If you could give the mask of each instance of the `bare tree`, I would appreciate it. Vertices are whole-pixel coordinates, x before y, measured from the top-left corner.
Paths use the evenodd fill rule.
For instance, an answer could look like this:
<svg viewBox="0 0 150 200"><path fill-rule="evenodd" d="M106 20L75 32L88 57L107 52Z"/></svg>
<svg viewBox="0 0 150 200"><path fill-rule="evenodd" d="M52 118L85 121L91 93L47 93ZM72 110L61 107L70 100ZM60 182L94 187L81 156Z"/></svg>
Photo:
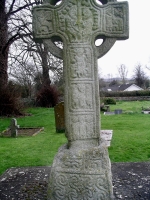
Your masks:
<svg viewBox="0 0 150 200"><path fill-rule="evenodd" d="M31 40L27 43L23 43L20 39L19 41L15 42L13 46L13 50L16 49L10 53L9 58L9 71L8 69L9 74L20 81L21 78L24 83L26 83L24 81L25 79L30 81L31 79L33 83L36 78L37 74L42 74L42 78L40 75L40 83L41 87L45 86L49 86L51 82L49 75L53 74L53 79L59 79L62 75L63 67L62 60L56 58L51 54L47 51L46 47L42 44L35 44L33 40ZM33 43L31 48L29 44Z"/></svg>
<svg viewBox="0 0 150 200"><path fill-rule="evenodd" d="M35 1L29 0L21 0L23 1L17 0L1 0L0 3L0 78L1 82L0 83L0 87L3 88L7 86L8 80L8 76L7 72L8 66L8 55L9 49L13 42L18 39L21 38L23 38L29 35L25 28L26 27L28 26L28 22L26 20L26 23L21 23L20 19L21 17L20 12L28 7L36 4L40 4L42 2L39 0L33 0Z"/></svg>
<svg viewBox="0 0 150 200"><path fill-rule="evenodd" d="M134 72L133 79L138 86L140 87L144 87L145 88L146 87L146 83L148 79L143 69L141 64L140 63L136 66L135 67Z"/></svg>
<svg viewBox="0 0 150 200"><path fill-rule="evenodd" d="M49 71L52 71L56 76L56 73L58 77L61 76L62 72L62 60L58 59L48 52L47 48L41 43L42 44L39 44L35 43L33 38L32 31L32 6L35 4L32 4L30 0L24 0L28 6L23 10L21 12L21 17L19 16L15 16L15 21L18 21L14 23L13 18L14 27L16 23L22 24L23 27L24 25L24 36L26 33L26 37L21 37L13 43L9 56L9 63L11 74L12 76L13 71L17 71L12 69L19 65L25 70L26 70L29 65L29 63L33 65L34 65L35 74L34 72L33 75L42 72L43 77L41 81L43 86L45 85L49 86L51 82L49 75ZM36 4L41 3L34 0ZM23 66L27 65L24 68Z"/></svg>
<svg viewBox="0 0 150 200"><path fill-rule="evenodd" d="M20 62L22 63L16 63L15 67L13 68L9 68L9 72L10 78L11 79L15 80L15 83L19 85L26 90L27 97L29 97L33 96L34 92L33 91L34 86L35 82L34 84L35 75L37 71L37 70L33 64L31 63L26 63Z"/></svg>
<svg viewBox="0 0 150 200"><path fill-rule="evenodd" d="M127 67L123 64L122 64L118 67L118 71L121 78L123 84L127 83L126 82L128 72Z"/></svg>

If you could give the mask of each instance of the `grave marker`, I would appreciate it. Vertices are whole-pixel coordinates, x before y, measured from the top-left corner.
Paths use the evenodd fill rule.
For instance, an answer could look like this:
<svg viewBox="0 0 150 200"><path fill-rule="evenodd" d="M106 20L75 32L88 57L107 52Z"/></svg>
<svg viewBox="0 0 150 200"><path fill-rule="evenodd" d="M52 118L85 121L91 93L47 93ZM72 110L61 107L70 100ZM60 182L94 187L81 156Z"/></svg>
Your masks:
<svg viewBox="0 0 150 200"><path fill-rule="evenodd" d="M54 108L55 116L55 121L56 131L57 133L64 132L65 132L65 124L64 109L64 102L62 102L58 103Z"/></svg>
<svg viewBox="0 0 150 200"><path fill-rule="evenodd" d="M17 125L17 121L14 117L13 119L12 117L10 127L11 133L11 137L17 137L18 135L18 131L19 125Z"/></svg>
<svg viewBox="0 0 150 200"><path fill-rule="evenodd" d="M99 6L95 0L63 0L59 6L54 6L59 0L45 0L43 6L38 6L33 9L33 27L34 37L37 42L43 42L50 52L56 56L63 59L64 63L65 96L64 100L65 110L65 122L66 136L68 140L67 147L61 148L54 160L51 171L49 183L48 195L48 199L54 200L74 199L78 200L85 199L102 199L109 200L113 198L111 174L111 168L107 150L100 142L99 94L97 63L97 59L106 54L117 40L128 39L128 6L127 2L118 2L115 0L100 0L105 5ZM63 51L53 44L52 39L62 38L64 46ZM96 47L94 43L97 38L101 38L105 40L100 47Z"/></svg>

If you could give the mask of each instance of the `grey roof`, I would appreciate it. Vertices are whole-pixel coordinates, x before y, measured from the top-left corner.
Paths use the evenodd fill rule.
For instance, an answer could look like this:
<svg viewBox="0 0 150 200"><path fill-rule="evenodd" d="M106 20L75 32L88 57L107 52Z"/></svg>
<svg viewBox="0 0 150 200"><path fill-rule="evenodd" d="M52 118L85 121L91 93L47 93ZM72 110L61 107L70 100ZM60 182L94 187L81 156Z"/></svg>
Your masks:
<svg viewBox="0 0 150 200"><path fill-rule="evenodd" d="M124 84L117 86L119 85L109 86L105 87L100 90L103 91L108 92L111 91L115 91L113 92L119 91L123 91L130 87L132 85L134 85L140 88L140 87L135 84L131 83L129 84ZM142 91L142 88L141 89Z"/></svg>
<svg viewBox="0 0 150 200"><path fill-rule="evenodd" d="M106 92L111 91L115 91L113 92L118 91L119 87L118 85L113 85L115 86L108 86L101 89L101 91L105 91Z"/></svg>
<svg viewBox="0 0 150 200"><path fill-rule="evenodd" d="M132 84L133 86L133 83L129 83L131 84L123 84L119 86L119 91L123 91L130 87ZM134 84L134 85L135 85L136 84Z"/></svg>

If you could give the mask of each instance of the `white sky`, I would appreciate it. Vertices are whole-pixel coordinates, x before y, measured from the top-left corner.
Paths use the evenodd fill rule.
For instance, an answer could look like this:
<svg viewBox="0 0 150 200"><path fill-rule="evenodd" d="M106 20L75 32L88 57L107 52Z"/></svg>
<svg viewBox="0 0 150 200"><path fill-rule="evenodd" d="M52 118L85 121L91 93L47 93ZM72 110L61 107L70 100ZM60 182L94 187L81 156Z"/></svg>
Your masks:
<svg viewBox="0 0 150 200"><path fill-rule="evenodd" d="M135 66L139 63L143 66L143 69L148 76L150 76L150 70L146 70L145 66L147 65L150 66L150 0L127 0L129 4L129 23L130 21L129 30L129 39L127 40L117 41L107 54L106 54L101 58L98 60L98 64L100 72L103 78L106 77L106 78L111 77L116 77L118 74L118 68L121 64L125 64L128 70L128 77L132 77ZM120 1L124 1L122 0L118 0L118 2Z"/></svg>

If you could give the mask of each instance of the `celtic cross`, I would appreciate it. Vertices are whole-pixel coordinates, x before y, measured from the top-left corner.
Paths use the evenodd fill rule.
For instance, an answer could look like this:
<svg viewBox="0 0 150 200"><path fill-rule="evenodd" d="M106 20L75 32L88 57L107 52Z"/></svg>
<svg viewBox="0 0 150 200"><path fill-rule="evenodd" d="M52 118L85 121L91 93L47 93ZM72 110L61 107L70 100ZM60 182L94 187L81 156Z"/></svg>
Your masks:
<svg viewBox="0 0 150 200"><path fill-rule="evenodd" d="M50 199L90 199L90 195L94 190L90 190L91 181L93 181L93 188L95 183L100 181L105 182L102 177L101 179L103 170L99 171L102 167L99 161L99 158L102 153L102 151L97 150L98 154L95 154L92 148L98 147L100 144L100 119L99 115L100 111L99 101L98 73L97 70L97 59L107 53L117 40L122 40L127 39L129 34L128 15L128 2L118 2L115 0L99 0L104 4L102 5L97 4L95 0L63 0L61 4L57 6L56 3L60 0L45 0L43 6L38 6L33 9L33 29L34 37L37 42L43 42L50 52L63 60L64 66L63 72L64 70L65 93L64 97L65 111L65 128L68 141L68 149L72 152L76 152L74 156L70 156L69 152L66 157L66 150L62 156L63 158L57 166L56 164L60 157L57 158L52 171L51 179L53 179L52 188L55 192L52 192ZM66 184L61 181L59 182L59 177L64 177L68 182L67 184L73 184L74 182L75 170L76 172L76 180L79 179L82 184L88 185L87 180L89 177L89 190L86 192L87 185L83 190L85 189L85 194L79 192L80 189L75 184L73 188ZM63 50L58 48L52 41L60 38L63 42ZM92 199L100 199L101 190L95 189L95 192L91 198ZM95 44L95 40L102 37L103 41L102 46L96 47ZM87 153L80 150L90 150L92 156L89 158ZM96 163L97 169L89 167L95 162ZM106 199L110 199L111 194L107 191ZM57 186L60 191L62 185L62 191L57 193ZM66 192L63 195L63 191L67 191L68 196L65 196ZM105 162L106 160L102 158L102 162ZM109 165L108 162L102 166ZM67 166L67 175L66 172L65 166ZM72 193L72 198L68 197ZM106 176L106 182L109 182ZM86 178L84 174L88 174Z"/></svg>
<svg viewBox="0 0 150 200"><path fill-rule="evenodd" d="M50 51L58 57L63 58L64 62L65 93L65 108L66 130L66 134L70 146L74 144L80 146L87 142L91 144L97 145L99 137L99 97L97 71L97 59L105 54L111 47L117 39L124 39L128 38L128 15L126 15L128 8L127 2L111 2L103 6L98 5L94 0L64 0L59 6L55 6L48 3L38 7L35 7L33 11L33 24L34 38L38 41L43 41ZM56 37L56 36L62 39L64 46L63 53L51 42L50 38ZM94 41L95 42L96 38L104 38L104 43L99 47L95 47Z"/></svg>

